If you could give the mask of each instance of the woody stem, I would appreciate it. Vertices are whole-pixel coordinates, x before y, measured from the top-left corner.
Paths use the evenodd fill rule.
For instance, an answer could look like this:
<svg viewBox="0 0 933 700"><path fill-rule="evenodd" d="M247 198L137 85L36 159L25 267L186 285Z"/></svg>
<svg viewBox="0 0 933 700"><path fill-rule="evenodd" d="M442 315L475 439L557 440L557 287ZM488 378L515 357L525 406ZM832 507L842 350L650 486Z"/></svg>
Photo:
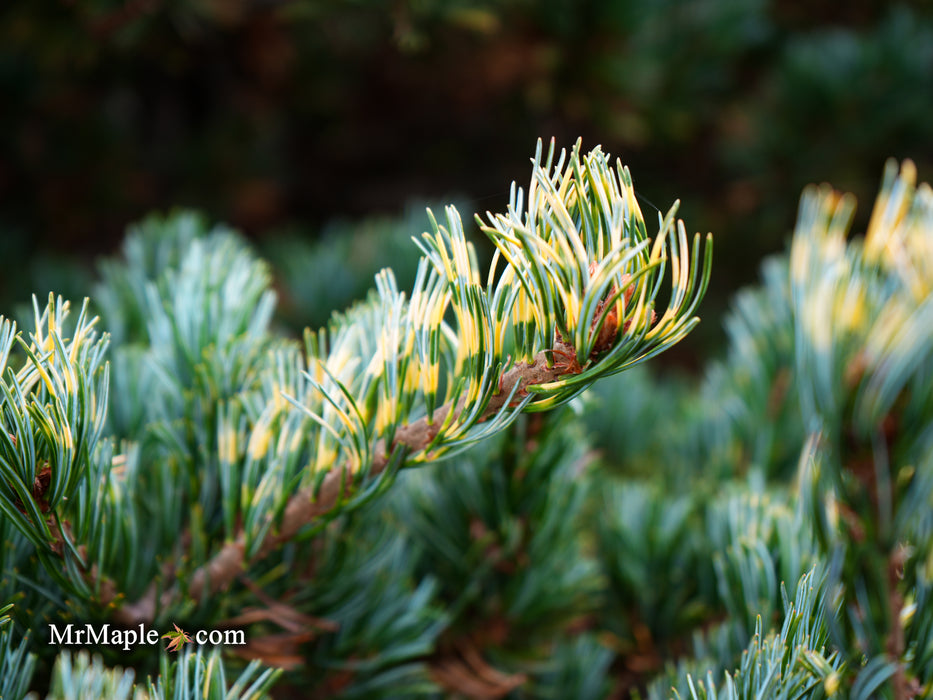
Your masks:
<svg viewBox="0 0 933 700"><path fill-rule="evenodd" d="M345 466L329 471L318 489L309 486L295 493L287 502L279 530L266 536L255 555L248 560L245 555L247 534L241 530L233 541L228 542L208 561L193 572L186 588L187 595L195 601L227 588L248 565L262 559L295 537L305 526L336 508L354 485ZM462 401L455 406L448 402L434 411L431 422L426 417L398 429L389 450L382 442L376 448L368 473L370 479L379 476L389 464L393 452L397 449L416 451L427 449L452 410L457 418L466 407ZM548 366L546 352L542 351L529 363L518 363L503 375L499 383L500 391L490 398L480 420L493 416L504 408L509 397L523 392L526 387L555 381L565 372L556 366ZM183 594L177 585L159 594L155 582L142 597L119 607L114 616L117 621L127 625L154 621L158 610L166 608ZM105 604L114 602L110 597Z"/></svg>

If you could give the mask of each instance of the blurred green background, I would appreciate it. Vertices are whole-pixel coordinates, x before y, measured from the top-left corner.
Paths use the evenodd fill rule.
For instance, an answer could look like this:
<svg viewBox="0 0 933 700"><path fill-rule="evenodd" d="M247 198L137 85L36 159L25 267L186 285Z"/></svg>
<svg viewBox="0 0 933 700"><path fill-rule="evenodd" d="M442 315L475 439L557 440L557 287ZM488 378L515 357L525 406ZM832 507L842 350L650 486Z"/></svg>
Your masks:
<svg viewBox="0 0 933 700"><path fill-rule="evenodd" d="M417 202L456 202L464 215L505 208L510 181L525 183L538 136L568 147L581 135L586 149L599 144L630 166L648 218L680 197L688 230L715 233L714 285L702 309L706 323L671 356L688 368L724 342L719 319L733 290L756 279L762 256L782 249L792 228L800 190L808 183L827 181L858 196L861 205L854 230L863 229L886 157L915 159L923 180L933 179L933 2L709 0L491 0L476 3L453 0L5 0L0 11L0 250L4 263L0 294L5 309L49 288L79 296L88 293L92 259L114 250L129 224L151 211L190 205L245 232L278 267L285 324L322 324L330 310L361 294L372 272L385 264L412 270L415 248L402 242L427 227Z"/></svg>

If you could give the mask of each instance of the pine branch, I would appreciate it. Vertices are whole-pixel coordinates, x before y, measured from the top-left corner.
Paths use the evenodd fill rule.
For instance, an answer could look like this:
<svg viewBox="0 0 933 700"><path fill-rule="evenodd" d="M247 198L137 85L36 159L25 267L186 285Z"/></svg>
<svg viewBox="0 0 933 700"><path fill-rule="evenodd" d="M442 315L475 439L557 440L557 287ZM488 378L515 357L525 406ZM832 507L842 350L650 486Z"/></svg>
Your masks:
<svg viewBox="0 0 933 700"><path fill-rule="evenodd" d="M483 228L498 250L484 287L475 254L455 209L447 209L447 228L432 220L434 232L416 241L424 254L410 299L399 291L390 270L376 276L377 292L367 304L336 320L329 334L307 335L308 355L306 382L294 398L277 393L273 405L284 407L283 397L323 429L312 469L327 469L321 480L279 500L279 506L262 512L254 509L235 530L236 507L225 512L228 540L210 560L196 568L185 582L160 593L158 581L142 597L119 608L116 619L129 624L150 620L186 593L196 602L228 587L241 572L299 534L310 523L346 507L350 493L359 498L397 468L436 460L506 427L520 410L544 411L568 401L598 379L647 360L682 339L700 319L692 315L707 286L712 261L709 238L701 261L699 236L689 246L682 221L675 221L676 204L658 223L660 229L652 242L636 202L630 175L620 162L614 171L600 148L584 156L578 141L568 160L563 151L555 163L553 142L546 158L539 142L527 199L514 187L508 215L491 216ZM669 263L672 296L660 317L654 306ZM438 394L441 367L447 371L444 393ZM495 264L501 259L507 264L497 277ZM454 328L444 321L453 311Z"/></svg>

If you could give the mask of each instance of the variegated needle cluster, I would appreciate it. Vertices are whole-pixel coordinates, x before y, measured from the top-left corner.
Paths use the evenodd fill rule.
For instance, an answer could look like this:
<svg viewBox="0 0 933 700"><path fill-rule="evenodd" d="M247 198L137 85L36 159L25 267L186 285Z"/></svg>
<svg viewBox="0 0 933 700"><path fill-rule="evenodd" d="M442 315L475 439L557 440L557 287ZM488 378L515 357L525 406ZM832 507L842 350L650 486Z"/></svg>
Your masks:
<svg viewBox="0 0 933 700"><path fill-rule="evenodd" d="M595 380L648 359L679 341L699 320L692 314L706 289L711 263L711 242L701 257L698 235L690 246L674 205L650 237L627 170L597 148L588 154L547 151L539 143L527 192L513 185L508 211L479 222L497 250L489 271L483 271L454 208L417 242L424 254L410 296L400 292L390 270L379 273L371 298L334 318L328 330L306 334L305 353L293 344L272 342L266 331L274 303L267 270L233 235L220 230L202 238L191 221L180 216L171 235L133 236L126 246L129 268L109 268L114 295L102 290L101 300L115 324L114 382L122 393L146 394L138 410L120 410L131 401L114 402L109 420L116 433L134 437L151 430L152 439L114 456L115 442L100 439L105 421L110 370L101 362L107 338L98 339L84 308L71 334L61 330L68 307L52 298L44 315L36 304L36 331L27 344L8 322L0 323L0 368L17 338L29 362L2 385L7 429L0 433L0 511L42 551L65 585L82 590L126 624L154 620L159 611L228 586L245 568L314 523L370 496L399 468L436 460L502 429L523 410L545 410L570 400ZM182 527L203 556L186 568L184 586L164 586L177 572L168 567L151 586L153 571L134 565L141 551L158 552L175 545ZM162 530L143 528L131 500L140 481L161 497ZM176 492L181 478L205 520L183 515ZM212 551L208 523L223 523L225 543ZM134 331L146 339L142 349L125 342ZM137 331L119 320L146 319ZM146 276L159 266L167 268L153 280ZM216 440L216 460L206 456Z"/></svg>
<svg viewBox="0 0 933 700"><path fill-rule="evenodd" d="M855 208L854 196L837 194L827 186L809 188L803 193L791 256L791 281L798 338L797 365L803 378L800 389L809 428L815 431L842 424L846 404L855 389L853 417L859 430L870 431L886 417L909 378L929 352L928 329L933 326L933 250L929 233L933 228L933 191L928 184L917 185L915 165L906 160L899 171L896 161L888 161L881 188L864 238L847 244L846 238Z"/></svg>
<svg viewBox="0 0 933 700"><path fill-rule="evenodd" d="M528 192L513 185L508 212L477 220L496 248L489 272L481 272L473 245L467 241L458 211L449 206L444 226L432 219L434 230L416 241L424 253L410 299L400 292L389 269L377 275L377 298L339 318L329 331L311 338L310 378L321 400L299 403L324 428L317 459L321 467L344 462L351 470L382 469L392 453L402 451L399 463L411 464L436 459L504 427L520 410L542 411L568 401L600 377L616 373L656 355L682 339L699 320L693 313L706 288L711 264L711 237L701 259L699 234L689 247L683 223L675 219L677 203L659 220L657 233L649 235L627 168L618 163L614 168L600 147L581 155L579 141L569 155L563 150L556 159L553 141L545 157L539 140ZM655 308L659 296L667 301L666 309Z"/></svg>
<svg viewBox="0 0 933 700"><path fill-rule="evenodd" d="M290 441L310 441L310 460L298 490L266 489L251 500L273 503L274 525L268 509L250 507L242 530L192 574L186 592L196 600L227 585L246 563L265 556L311 523L366 498L386 482L380 476L449 455L507 426L523 410L547 410L573 398L598 378L621 371L658 354L684 337L699 320L692 315L707 286L711 262L710 238L701 261L699 235L689 247L683 223L675 220L676 204L659 220L657 233L649 237L628 170L619 163L614 169L600 148L581 156L580 145L556 158L553 143L545 159L539 142L528 193L513 185L508 211L479 224L497 248L490 270L483 275L455 208L447 208L445 226L432 219L434 231L415 241L424 253L410 297L400 292L390 269L380 272L369 300L335 317L328 330L306 334L307 362L305 371L277 371L272 396L249 436L250 465L272 454L291 454ZM141 599L120 609L124 621L151 620L158 607L169 607L178 592L164 591L159 604L153 588ZM234 445L221 440L221 462L233 464ZM309 416L319 429L310 433L293 419ZM285 480L291 468L266 472ZM273 439L274 424L292 425ZM669 301L665 310L655 308L661 295ZM287 411L281 396L300 410ZM234 511L226 515L232 535Z"/></svg>

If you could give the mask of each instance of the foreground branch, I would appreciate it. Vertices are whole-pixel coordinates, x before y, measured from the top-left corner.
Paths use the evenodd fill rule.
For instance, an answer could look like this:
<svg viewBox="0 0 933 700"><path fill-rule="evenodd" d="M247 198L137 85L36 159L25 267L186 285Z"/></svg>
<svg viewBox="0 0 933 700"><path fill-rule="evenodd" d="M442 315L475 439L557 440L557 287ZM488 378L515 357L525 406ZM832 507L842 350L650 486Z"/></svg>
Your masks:
<svg viewBox="0 0 933 700"><path fill-rule="evenodd" d="M186 592L195 602L227 588L251 563L260 560L294 538L305 526L334 509L352 486L344 467L332 469L325 477L319 489L308 487L299 491L288 500L278 532L267 535L255 556L248 562L245 557L246 535L241 531L234 541L227 543L206 563L192 573ZM518 363L502 376L498 393L491 398L480 419L489 418L503 409L510 395L524 395L526 387L551 382L568 373L568 368L555 363L549 366L548 357L551 353L565 355L574 350L561 341L555 351L538 353L533 363ZM426 450L453 409L457 418L465 408L462 401L454 407L449 403L436 409L430 424L426 417L397 429L391 450L381 443L377 446L368 474L375 478L385 470L395 449L404 448L414 451ZM139 600L122 605L114 614L115 621L128 625L154 622L157 610L166 608L184 593L177 586L159 594L155 582Z"/></svg>

